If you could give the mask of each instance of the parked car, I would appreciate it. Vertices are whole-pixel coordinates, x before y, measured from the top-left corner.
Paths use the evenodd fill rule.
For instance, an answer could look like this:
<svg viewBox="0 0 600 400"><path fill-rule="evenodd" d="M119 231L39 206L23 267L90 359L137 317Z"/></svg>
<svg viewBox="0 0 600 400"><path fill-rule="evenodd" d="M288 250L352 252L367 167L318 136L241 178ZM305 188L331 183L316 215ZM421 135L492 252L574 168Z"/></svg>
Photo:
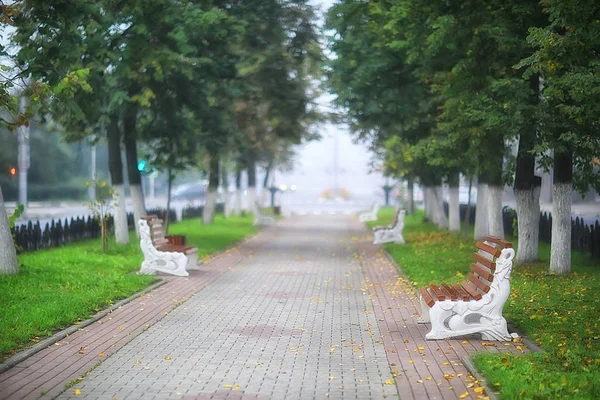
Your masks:
<svg viewBox="0 0 600 400"><path fill-rule="evenodd" d="M204 200L205 195L207 186L207 182L203 181L196 181L198 182L193 182L179 185L173 188L171 194L172 200L179 201L192 201L196 200L199 201Z"/></svg>

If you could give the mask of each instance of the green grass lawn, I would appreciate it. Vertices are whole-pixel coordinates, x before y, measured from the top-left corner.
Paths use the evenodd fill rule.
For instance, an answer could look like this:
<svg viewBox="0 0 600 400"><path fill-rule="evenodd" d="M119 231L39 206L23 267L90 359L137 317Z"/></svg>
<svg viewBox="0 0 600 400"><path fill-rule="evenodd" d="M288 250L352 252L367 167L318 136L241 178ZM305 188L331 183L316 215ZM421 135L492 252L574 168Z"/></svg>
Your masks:
<svg viewBox="0 0 600 400"><path fill-rule="evenodd" d="M87 319L100 310L147 287L158 278L136 274L140 267L143 258L135 232L130 233L130 244L122 246L110 242L108 252L102 253L100 240L91 240L53 249L43 250L19 255L20 273L13 276L0 276L0 359L4 359L40 340L79 321ZM171 225L169 233L187 235L187 244L199 248L199 258L225 248L258 230L252 226L253 216L226 218L218 214L213 225L202 225L199 219L187 220Z"/></svg>
<svg viewBox="0 0 600 400"><path fill-rule="evenodd" d="M499 391L501 399L600 399L600 262L591 260L589 255L573 252L572 271L567 277L548 274L550 246L542 243L539 250L540 262L514 267L511 280L511 295L504 308L504 317L523 334L541 346L544 352L515 356L504 354L479 354L474 357L475 364L485 377L489 386ZM407 245L387 244L386 248L417 288L430 282L450 283L462 281L468 272L475 241L462 235L440 231L432 224L423 222L423 214L406 215L404 234ZM390 209L383 209L379 215L380 219L369 224L376 225L391 223L394 211ZM506 238L511 241L518 252L517 238Z"/></svg>

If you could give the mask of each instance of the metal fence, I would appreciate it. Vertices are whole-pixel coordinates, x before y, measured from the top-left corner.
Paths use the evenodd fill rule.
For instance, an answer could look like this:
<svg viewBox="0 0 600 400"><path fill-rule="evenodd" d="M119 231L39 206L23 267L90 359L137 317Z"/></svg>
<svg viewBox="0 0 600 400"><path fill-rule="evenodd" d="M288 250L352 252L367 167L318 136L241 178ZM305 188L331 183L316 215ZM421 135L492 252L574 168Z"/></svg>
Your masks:
<svg viewBox="0 0 600 400"><path fill-rule="evenodd" d="M61 219L53 219L42 228L41 224L30 221L26 224L17 225L12 230L15 243L18 252L28 252L43 249L57 247L88 239L99 238L101 234L100 226L97 220L90 216L86 217L76 217ZM195 207L188 206L182 210L182 219L187 219L196 218L203 215L203 206ZM147 214L154 214L164 219L166 209L162 208L148 209ZM134 230L134 217L131 212L127 216L129 230ZM176 210L170 209L170 221L176 221ZM114 221L111 215L108 221L108 226L109 232L114 226ZM216 204L216 212L223 212L224 208L224 204Z"/></svg>

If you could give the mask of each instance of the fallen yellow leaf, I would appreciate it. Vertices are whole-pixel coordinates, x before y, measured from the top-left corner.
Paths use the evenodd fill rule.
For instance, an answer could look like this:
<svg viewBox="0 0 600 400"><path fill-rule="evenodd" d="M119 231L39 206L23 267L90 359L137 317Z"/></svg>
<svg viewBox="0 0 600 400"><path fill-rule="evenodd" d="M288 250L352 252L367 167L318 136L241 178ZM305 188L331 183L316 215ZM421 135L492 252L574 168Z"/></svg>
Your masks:
<svg viewBox="0 0 600 400"><path fill-rule="evenodd" d="M474 389L475 392L479 394L483 393L485 389L484 387L478 387Z"/></svg>
<svg viewBox="0 0 600 400"><path fill-rule="evenodd" d="M171 357L170 356L166 356L165 359L166 360L171 360Z"/></svg>
<svg viewBox="0 0 600 400"><path fill-rule="evenodd" d="M224 388L228 389L232 389L233 387L233 385L224 385Z"/></svg>
<svg viewBox="0 0 600 400"><path fill-rule="evenodd" d="M388 379L385 383L388 385L393 385L394 383L394 381L392 379Z"/></svg>
<svg viewBox="0 0 600 400"><path fill-rule="evenodd" d="M465 392L459 396L459 399L463 399L470 396L469 392L467 392L469 391Z"/></svg>
<svg viewBox="0 0 600 400"><path fill-rule="evenodd" d="M75 395L80 395L81 393L80 389L75 389L74 392Z"/></svg>

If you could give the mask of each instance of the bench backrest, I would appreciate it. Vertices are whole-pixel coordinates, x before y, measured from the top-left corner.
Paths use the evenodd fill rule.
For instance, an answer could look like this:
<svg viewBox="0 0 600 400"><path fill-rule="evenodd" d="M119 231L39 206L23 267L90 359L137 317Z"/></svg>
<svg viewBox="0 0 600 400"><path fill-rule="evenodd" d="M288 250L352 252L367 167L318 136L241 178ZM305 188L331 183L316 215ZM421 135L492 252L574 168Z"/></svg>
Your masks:
<svg viewBox="0 0 600 400"><path fill-rule="evenodd" d="M393 229L398 229L398 228L402 229L404 224L404 218L406 213L406 209L398 209L395 215L393 222L390 226Z"/></svg>
<svg viewBox="0 0 600 400"><path fill-rule="evenodd" d="M470 266L471 271L468 275L468 279L461 283L461 288L471 296L476 299L481 299L482 295L488 293L494 286L498 286L504 278L510 278L510 271L512 267L512 256L515 254L511 243L495 236L486 236L483 241L476 242L477 251L473 253L472 257L473 261ZM511 254L508 265L506 262L507 254ZM504 249L511 249L511 252L503 252ZM500 265L504 268L499 269ZM509 267L507 271L505 267Z"/></svg>
<svg viewBox="0 0 600 400"><path fill-rule="evenodd" d="M163 225L162 224L163 221L155 215L149 215L145 217L141 217L141 219L144 219L147 223L149 227L152 240L154 246L158 247L169 243L168 239L166 239Z"/></svg>

